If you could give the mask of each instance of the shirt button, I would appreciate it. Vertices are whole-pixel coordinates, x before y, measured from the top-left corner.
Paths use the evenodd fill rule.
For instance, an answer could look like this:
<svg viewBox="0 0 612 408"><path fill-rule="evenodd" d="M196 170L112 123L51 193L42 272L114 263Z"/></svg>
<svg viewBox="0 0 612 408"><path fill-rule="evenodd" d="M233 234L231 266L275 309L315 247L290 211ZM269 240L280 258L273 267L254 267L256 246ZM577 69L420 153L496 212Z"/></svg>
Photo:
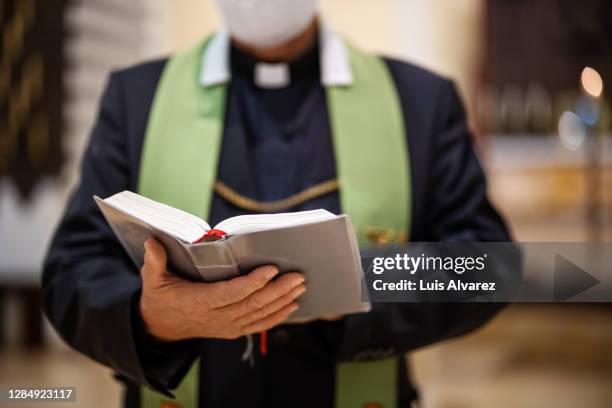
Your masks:
<svg viewBox="0 0 612 408"><path fill-rule="evenodd" d="M290 335L288 331L284 329L278 329L273 332L270 337L271 337L271 341L273 345L282 347L283 346L287 346L289 343L290 339Z"/></svg>

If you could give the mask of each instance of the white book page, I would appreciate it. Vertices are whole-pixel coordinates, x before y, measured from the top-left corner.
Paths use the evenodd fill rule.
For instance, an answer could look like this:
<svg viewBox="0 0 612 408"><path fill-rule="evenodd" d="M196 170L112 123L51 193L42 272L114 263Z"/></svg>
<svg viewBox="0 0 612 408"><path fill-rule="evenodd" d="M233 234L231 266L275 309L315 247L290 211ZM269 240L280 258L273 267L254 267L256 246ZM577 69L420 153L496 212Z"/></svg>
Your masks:
<svg viewBox="0 0 612 408"><path fill-rule="evenodd" d="M191 243L197 240L205 234L210 228L209 224L197 217L187 212L163 204L129 191L124 191L105 199L105 202L155 227L166 232L187 243Z"/></svg>
<svg viewBox="0 0 612 408"><path fill-rule="evenodd" d="M290 213L266 214L247 215L232 217L221 222L214 227L223 231L229 234L240 234L265 230L288 227L323 221L336 218L337 216L326 210L321 209L315 210Z"/></svg>

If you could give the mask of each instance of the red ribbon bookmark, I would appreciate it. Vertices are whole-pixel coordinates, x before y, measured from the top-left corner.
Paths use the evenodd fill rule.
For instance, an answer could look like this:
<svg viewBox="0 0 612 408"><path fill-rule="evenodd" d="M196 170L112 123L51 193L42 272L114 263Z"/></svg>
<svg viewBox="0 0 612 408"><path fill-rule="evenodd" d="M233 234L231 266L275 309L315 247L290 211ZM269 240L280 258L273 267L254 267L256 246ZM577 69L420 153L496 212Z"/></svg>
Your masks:
<svg viewBox="0 0 612 408"><path fill-rule="evenodd" d="M220 239L227 235L227 233L219 229L211 229L207 231L208 232L191 244L193 244L208 240L208 238L211 238Z"/></svg>
<svg viewBox="0 0 612 408"><path fill-rule="evenodd" d="M260 332L260 352L262 355L266 355L268 351L267 344L267 331L264 331Z"/></svg>

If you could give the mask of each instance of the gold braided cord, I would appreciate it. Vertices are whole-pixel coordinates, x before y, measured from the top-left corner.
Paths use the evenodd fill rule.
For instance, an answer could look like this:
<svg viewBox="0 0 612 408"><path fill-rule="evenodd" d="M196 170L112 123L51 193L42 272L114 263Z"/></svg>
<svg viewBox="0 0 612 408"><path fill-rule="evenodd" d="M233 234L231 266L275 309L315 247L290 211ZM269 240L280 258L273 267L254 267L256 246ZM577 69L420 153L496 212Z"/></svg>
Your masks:
<svg viewBox="0 0 612 408"><path fill-rule="evenodd" d="M214 191L230 203L240 208L250 211L263 213L287 210L310 200L330 193L338 190L339 184L337 180L333 179L318 184L286 198L275 201L263 202L251 199L238 193L220 181L216 181L214 187Z"/></svg>

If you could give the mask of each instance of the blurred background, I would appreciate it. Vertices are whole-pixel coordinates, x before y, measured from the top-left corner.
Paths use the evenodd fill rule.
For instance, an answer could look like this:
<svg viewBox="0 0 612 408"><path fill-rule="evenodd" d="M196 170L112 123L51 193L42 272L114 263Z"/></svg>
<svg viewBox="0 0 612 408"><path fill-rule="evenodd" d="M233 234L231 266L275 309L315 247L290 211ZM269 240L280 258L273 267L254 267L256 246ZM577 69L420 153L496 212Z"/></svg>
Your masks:
<svg viewBox="0 0 612 408"><path fill-rule="evenodd" d="M612 86L612 1L600 0L321 0L322 15L340 32L361 47L414 62L455 80L463 94L481 159L488 172L491 196L509 223L518 242L612 241L612 151L610 93L605 91ZM78 166L109 71L185 48L220 25L219 16L211 0L0 0L0 229L0 385L76 385L79 402L70 406L101 407L120 406L120 389L109 370L68 349L52 331L39 312L38 292L41 264L49 240L77 177ZM422 392L423 406L434 408L491 407L612 407L612 307L607 304L525 304L510 306L489 325L470 336L420 350L410 356L413 371Z"/></svg>

